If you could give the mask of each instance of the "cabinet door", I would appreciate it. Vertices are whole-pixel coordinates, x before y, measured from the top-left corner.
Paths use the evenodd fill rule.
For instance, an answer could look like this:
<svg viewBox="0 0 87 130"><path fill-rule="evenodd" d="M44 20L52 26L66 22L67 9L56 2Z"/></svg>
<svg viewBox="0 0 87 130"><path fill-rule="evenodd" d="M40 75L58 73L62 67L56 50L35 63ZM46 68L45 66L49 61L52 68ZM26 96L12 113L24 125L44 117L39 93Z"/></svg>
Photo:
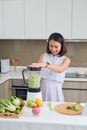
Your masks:
<svg viewBox="0 0 87 130"><path fill-rule="evenodd" d="M8 38L13 39L15 38L16 39L20 39L24 38L24 0L7 0L2 2L4 2L4 38L6 39L10 39Z"/></svg>
<svg viewBox="0 0 87 130"><path fill-rule="evenodd" d="M46 0L25 0L25 38L28 39L46 39Z"/></svg>
<svg viewBox="0 0 87 130"><path fill-rule="evenodd" d="M81 92L82 91L78 90L73 89L75 90L71 89L63 89L64 96L65 102L76 102L81 101Z"/></svg>
<svg viewBox="0 0 87 130"><path fill-rule="evenodd" d="M87 82L83 82L79 81L75 82L77 81L73 82L69 82L65 81L63 85L63 89L64 97L66 102L75 102L79 101L82 102L86 102L87 100Z"/></svg>
<svg viewBox="0 0 87 130"><path fill-rule="evenodd" d="M12 94L11 93L11 89L12 83L11 85L11 80L9 80L1 84L0 85L0 99L3 98L9 98Z"/></svg>
<svg viewBox="0 0 87 130"><path fill-rule="evenodd" d="M74 102L81 101L81 82L64 82L63 86L63 90L64 96L66 102Z"/></svg>
<svg viewBox="0 0 87 130"><path fill-rule="evenodd" d="M48 38L50 34L54 32L58 32L62 34L64 37L64 38L69 39L71 39L71 5L72 1L71 3L72 0L47 0L47 38Z"/></svg>
<svg viewBox="0 0 87 130"><path fill-rule="evenodd" d="M3 3L4 2L0 1L0 39L4 38L3 37Z"/></svg>
<svg viewBox="0 0 87 130"><path fill-rule="evenodd" d="M73 13L72 20L72 39L87 39L87 14L86 16L87 8L87 0L73 0L73 11L72 15Z"/></svg>
<svg viewBox="0 0 87 130"><path fill-rule="evenodd" d="M87 101L87 89L82 91L81 92L81 102L82 102L86 103Z"/></svg>
<svg viewBox="0 0 87 130"><path fill-rule="evenodd" d="M81 92L81 102L87 102L87 82L83 82L81 83L81 87L83 90Z"/></svg>

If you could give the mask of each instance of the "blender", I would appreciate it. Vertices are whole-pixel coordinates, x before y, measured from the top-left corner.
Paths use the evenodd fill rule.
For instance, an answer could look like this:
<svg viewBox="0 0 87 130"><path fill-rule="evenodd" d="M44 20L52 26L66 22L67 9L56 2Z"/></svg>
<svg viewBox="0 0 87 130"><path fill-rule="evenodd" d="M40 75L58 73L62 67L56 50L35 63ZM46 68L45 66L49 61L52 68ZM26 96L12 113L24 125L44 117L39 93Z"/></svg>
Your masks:
<svg viewBox="0 0 87 130"><path fill-rule="evenodd" d="M35 100L37 98L38 98L42 99L41 88L40 83L41 77L40 73L41 69L41 67L27 67L27 69L22 70L22 74L24 83L28 85L27 96L27 100L32 100L30 99Z"/></svg>

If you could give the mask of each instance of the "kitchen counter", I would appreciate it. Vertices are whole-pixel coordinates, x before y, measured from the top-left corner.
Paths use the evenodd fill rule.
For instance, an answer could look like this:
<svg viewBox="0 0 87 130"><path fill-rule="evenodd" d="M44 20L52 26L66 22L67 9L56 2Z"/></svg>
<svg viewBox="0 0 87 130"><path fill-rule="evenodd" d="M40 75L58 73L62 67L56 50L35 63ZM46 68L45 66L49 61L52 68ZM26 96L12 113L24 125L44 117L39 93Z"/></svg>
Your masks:
<svg viewBox="0 0 87 130"><path fill-rule="evenodd" d="M1 84L7 80L12 79L23 79L22 74L22 70L27 68L25 67L27 66L18 66L17 69L16 73L13 68L12 66L10 72L4 74L0 74L0 84ZM78 68L74 67L69 67L71 68L68 68L67 72L72 73L74 73L78 71L87 71L87 68L80 68L76 67ZM83 81L83 82L87 81L87 78L65 78L65 81Z"/></svg>
<svg viewBox="0 0 87 130"><path fill-rule="evenodd" d="M10 79L23 79L22 74L22 70L27 68L25 67L27 66L18 66L16 71L15 72L13 67L11 67L11 70L9 72L1 74L0 72L0 84Z"/></svg>
<svg viewBox="0 0 87 130"><path fill-rule="evenodd" d="M16 130L14 129L19 130L50 130L48 129L53 130L87 130L87 115L84 116L80 115L70 116L72 115L64 115L56 112L55 110L51 111L48 109L47 102L44 102L44 106L41 108L41 112L40 114L36 116L32 114L31 109L26 107L23 113L20 118L16 119L10 118L0 118L0 130ZM51 104L53 104L53 107L59 103L55 102ZM82 104L83 106L86 104Z"/></svg>

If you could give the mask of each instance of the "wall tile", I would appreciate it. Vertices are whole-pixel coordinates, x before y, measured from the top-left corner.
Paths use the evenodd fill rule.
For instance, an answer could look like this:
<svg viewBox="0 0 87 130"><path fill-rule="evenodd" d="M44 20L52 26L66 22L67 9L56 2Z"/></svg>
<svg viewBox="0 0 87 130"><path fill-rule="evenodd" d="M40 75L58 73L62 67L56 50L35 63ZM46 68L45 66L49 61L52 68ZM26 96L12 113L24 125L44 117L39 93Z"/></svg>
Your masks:
<svg viewBox="0 0 87 130"><path fill-rule="evenodd" d="M19 60L19 65L27 65L32 63L33 62L37 62L41 54L45 52L47 43L45 40L0 40L0 58L11 58L9 59L18 58ZM71 58L71 62L70 66L73 67L87 67L87 43L85 42L86 43L78 42L70 42L72 43L67 43L67 47L68 51L66 55Z"/></svg>

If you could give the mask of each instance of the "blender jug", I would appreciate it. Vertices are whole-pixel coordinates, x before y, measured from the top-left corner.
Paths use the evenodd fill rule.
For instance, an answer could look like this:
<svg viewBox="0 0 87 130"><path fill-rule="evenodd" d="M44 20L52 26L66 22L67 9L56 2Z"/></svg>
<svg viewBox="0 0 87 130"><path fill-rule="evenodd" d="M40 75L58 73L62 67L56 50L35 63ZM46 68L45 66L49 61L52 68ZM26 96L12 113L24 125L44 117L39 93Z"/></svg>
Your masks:
<svg viewBox="0 0 87 130"><path fill-rule="evenodd" d="M22 74L24 82L24 83L28 85L27 96L27 100L33 100L31 99L36 100L34 99L38 98L42 99L41 88L40 83L41 77L40 73L41 69L41 67L36 68L38 67L27 67L27 69L22 70Z"/></svg>

